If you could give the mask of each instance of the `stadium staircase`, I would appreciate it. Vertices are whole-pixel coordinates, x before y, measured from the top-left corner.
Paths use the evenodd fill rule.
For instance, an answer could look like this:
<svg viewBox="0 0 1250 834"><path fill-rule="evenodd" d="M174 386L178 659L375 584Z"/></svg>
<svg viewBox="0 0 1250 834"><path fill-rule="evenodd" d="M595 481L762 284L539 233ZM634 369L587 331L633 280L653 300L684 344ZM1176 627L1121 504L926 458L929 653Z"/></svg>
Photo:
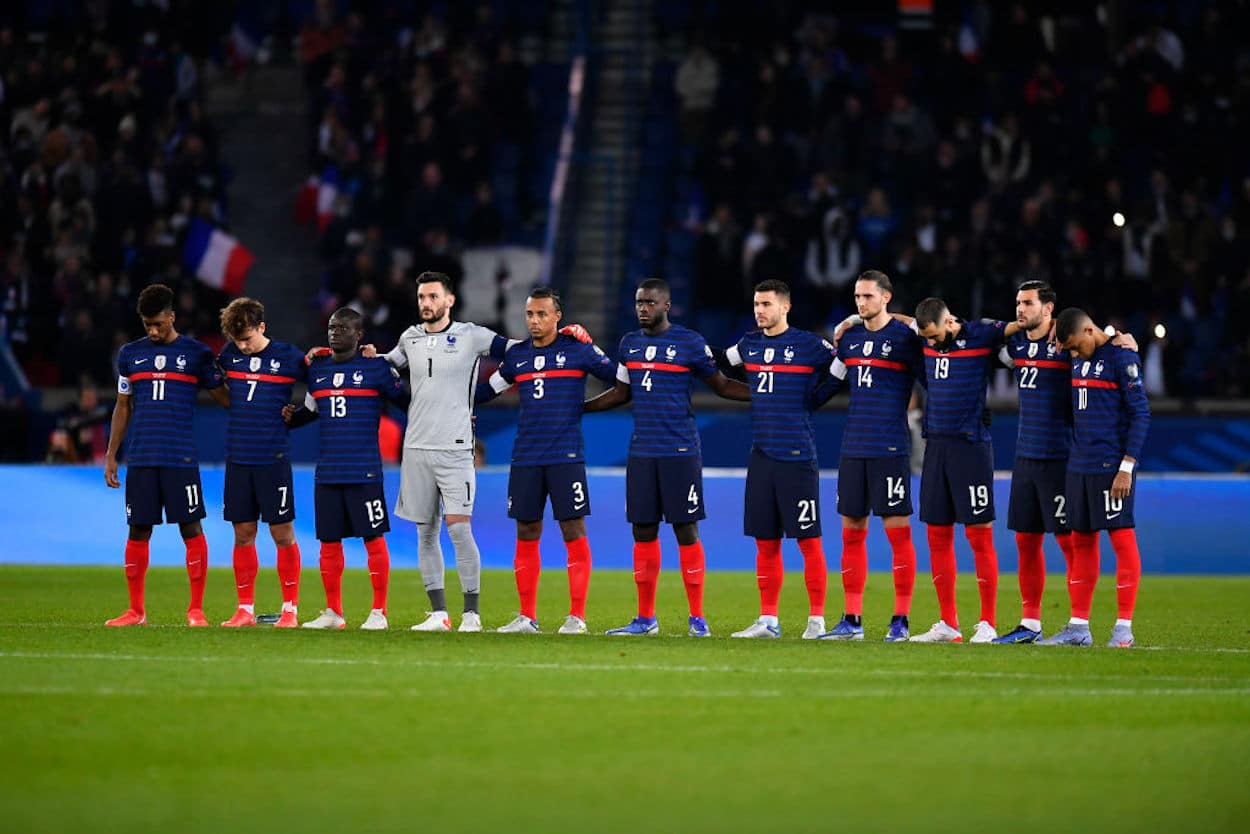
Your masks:
<svg viewBox="0 0 1250 834"><path fill-rule="evenodd" d="M252 67L241 79L219 74L207 80L206 110L220 130L222 157L231 167L228 214L232 233L254 254L256 260L247 280L246 293L265 301L268 330L274 337L300 345L318 342L325 335L313 333L307 307L319 284L320 265L315 230L295 224L293 213L297 189L306 175L306 96L299 68L286 56L264 66Z"/></svg>
<svg viewBox="0 0 1250 834"><path fill-rule="evenodd" d="M554 256L553 283L565 290L571 316L587 326L601 344L610 345L619 332L614 321L624 262L625 223L637 168L637 132L656 48L650 26L650 3L645 0L604 0L598 3L570 4L587 13L587 70L577 142Z"/></svg>

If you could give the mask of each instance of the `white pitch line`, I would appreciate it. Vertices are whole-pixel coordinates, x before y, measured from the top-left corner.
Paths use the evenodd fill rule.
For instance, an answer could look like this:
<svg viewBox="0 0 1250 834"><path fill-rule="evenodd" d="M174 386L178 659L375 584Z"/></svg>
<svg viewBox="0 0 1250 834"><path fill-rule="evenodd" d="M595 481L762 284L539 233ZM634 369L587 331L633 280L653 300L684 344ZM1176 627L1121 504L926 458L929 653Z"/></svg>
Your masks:
<svg viewBox="0 0 1250 834"><path fill-rule="evenodd" d="M608 664L604 663L526 662L507 663L453 660L437 661L419 658L321 658L274 656L257 657L212 655L202 656L179 656L89 653L23 652L0 652L0 659L63 660L151 663L242 663L253 661L271 664L366 666L443 669L451 671L463 669L569 672L644 672L694 674L722 674L759 673L771 675L838 676L849 674L858 677L913 679L971 678L997 680L1056 680L1097 682L1110 681L1162 681L1182 683L1243 683L1246 678L1168 675L1059 675L1048 673L980 671L976 670L854 669L838 666L800 667L773 667L651 664L641 663Z"/></svg>
<svg viewBox="0 0 1250 834"><path fill-rule="evenodd" d="M429 691L425 689L372 689L329 687L318 689L275 687L203 689L174 688L163 690L105 686L83 687L47 685L18 686L0 686L0 695L124 697L187 697L219 700L264 697L289 697L319 699L428 699ZM1038 689L1006 689L989 691L967 687L957 690L943 690L941 695L962 698L1081 697L1187 697L1250 696L1250 688L1222 689L1188 688L1153 688L1147 689L1071 687L1060 686ZM616 702L647 699L767 699L785 697L793 693L774 689L657 690L649 689L624 691L614 688L609 690L573 689L526 691L526 697L532 699L611 699ZM831 700L891 698L930 698L932 693L881 687L869 688L862 687L816 693L814 698Z"/></svg>

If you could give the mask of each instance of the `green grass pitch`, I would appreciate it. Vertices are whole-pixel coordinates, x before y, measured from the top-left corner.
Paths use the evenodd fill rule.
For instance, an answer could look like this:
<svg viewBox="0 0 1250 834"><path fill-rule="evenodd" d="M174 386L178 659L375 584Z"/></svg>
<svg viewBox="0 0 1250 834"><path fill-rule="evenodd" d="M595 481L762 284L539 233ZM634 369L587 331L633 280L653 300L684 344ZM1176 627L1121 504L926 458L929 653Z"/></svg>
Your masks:
<svg viewBox="0 0 1250 834"><path fill-rule="evenodd" d="M1250 578L1145 577L1140 594L1136 649L889 645L878 642L889 613L889 577L871 575L866 606L870 639L861 645L799 641L806 613L802 575L791 572L782 598L783 641L730 641L725 635L751 621L757 600L751 575L709 574L706 606L716 640L684 638L684 597L674 572L661 575L659 610L664 635L655 639L410 633L426 608L415 571L392 573L390 633L191 629L181 627L187 585L181 569L149 573L149 628L107 631L99 624L125 607L121 568L0 567L0 745L6 760L0 791L0 830L19 832L631 832L886 832L1245 831L1250 829ZM592 578L589 621L593 631L620 625L633 615L633 584L625 572L602 571ZM491 571L484 578L484 624L494 628L510 619L516 599L509 572ZM560 624L568 591L562 571L547 570L541 585L539 618L549 632ZM233 610L231 578L219 568L208 579L209 620L223 621ZM350 570L344 583L349 623L359 624L368 606L367 576ZM1114 614L1114 579L1103 576L1095 606L1095 636L1105 642ZM924 629L937 616L930 584L920 576L912 626ZM1010 628L1019 613L1014 576L1002 577L999 626ZM1051 577L1044 614L1047 627L1058 627L1066 610L1061 583ZM316 571L304 571L301 617L312 618L322 597ZM271 567L261 571L258 611L277 610L277 583ZM975 582L960 577L965 632L975 618ZM836 573L830 581L830 623L841 606Z"/></svg>

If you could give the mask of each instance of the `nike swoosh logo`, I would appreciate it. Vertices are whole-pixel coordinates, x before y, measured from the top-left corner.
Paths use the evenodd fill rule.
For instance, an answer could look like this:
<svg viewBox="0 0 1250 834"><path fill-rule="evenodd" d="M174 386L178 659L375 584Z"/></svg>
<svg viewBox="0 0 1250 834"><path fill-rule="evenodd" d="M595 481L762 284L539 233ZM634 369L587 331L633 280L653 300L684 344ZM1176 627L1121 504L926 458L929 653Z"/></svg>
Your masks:
<svg viewBox="0 0 1250 834"><path fill-rule="evenodd" d="M810 523L806 524L801 524L800 527L801 530L805 530L810 528L814 526L814 523Z"/></svg>
<svg viewBox="0 0 1250 834"><path fill-rule="evenodd" d="M748 351L747 355L752 356L758 355L760 351Z"/></svg>
<svg viewBox="0 0 1250 834"><path fill-rule="evenodd" d="M687 569L686 572L688 574L696 574L701 573L704 571L701 569Z"/></svg>
<svg viewBox="0 0 1250 834"><path fill-rule="evenodd" d="M848 346L848 350L854 350L860 346L860 343L855 343Z"/></svg>
<svg viewBox="0 0 1250 834"><path fill-rule="evenodd" d="M1122 514L1118 512L1117 513L1111 514L1106 515L1107 520L1109 520L1117 518Z"/></svg>
<svg viewBox="0 0 1250 834"><path fill-rule="evenodd" d="M315 383L321 383L325 381L326 381L327 377L321 377L315 379Z"/></svg>
<svg viewBox="0 0 1250 834"><path fill-rule="evenodd" d="M1069 579L1068 582L1069 585L1082 584L1085 582L1081 579Z"/></svg>
<svg viewBox="0 0 1250 834"><path fill-rule="evenodd" d="M977 510L973 510L973 515L978 515L988 510L988 507L984 508L982 508Z"/></svg>
<svg viewBox="0 0 1250 834"><path fill-rule="evenodd" d="M1130 588L1134 586L1131 584L1117 584L1116 589L1120 589Z"/></svg>
<svg viewBox="0 0 1250 834"><path fill-rule="evenodd" d="M584 502L580 504L575 504L573 507L574 510L579 510L584 507L585 507L585 502Z"/></svg>
<svg viewBox="0 0 1250 834"><path fill-rule="evenodd" d="M903 499L899 499L892 501L888 502L888 507L893 507L901 504Z"/></svg>
<svg viewBox="0 0 1250 834"><path fill-rule="evenodd" d="M631 355L638 352L642 349L631 349L628 351Z"/></svg>
<svg viewBox="0 0 1250 834"><path fill-rule="evenodd" d="M528 364L528 360L516 363L516 367L522 367Z"/></svg>
<svg viewBox="0 0 1250 834"><path fill-rule="evenodd" d="M236 357L232 360L234 364L237 364L245 360L241 357Z"/></svg>
<svg viewBox="0 0 1250 834"><path fill-rule="evenodd" d="M149 360L145 358L143 359L139 359L135 360L134 364L139 365L144 363L148 361Z"/></svg>
<svg viewBox="0 0 1250 834"><path fill-rule="evenodd" d="M375 529L380 526L383 521L384 520L378 520L380 521L374 522L370 525L374 529Z"/></svg>

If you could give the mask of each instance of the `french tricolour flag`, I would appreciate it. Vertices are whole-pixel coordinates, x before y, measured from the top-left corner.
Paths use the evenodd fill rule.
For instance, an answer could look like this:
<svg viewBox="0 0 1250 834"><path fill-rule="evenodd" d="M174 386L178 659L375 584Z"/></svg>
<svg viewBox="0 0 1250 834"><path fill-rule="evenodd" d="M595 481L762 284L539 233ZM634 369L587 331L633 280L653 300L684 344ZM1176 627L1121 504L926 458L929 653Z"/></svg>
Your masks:
<svg viewBox="0 0 1250 834"><path fill-rule="evenodd" d="M191 222L183 250L183 260L189 270L205 283L233 295L238 295L242 292L247 273L254 261L254 256L233 237L215 228L208 222L198 219Z"/></svg>

